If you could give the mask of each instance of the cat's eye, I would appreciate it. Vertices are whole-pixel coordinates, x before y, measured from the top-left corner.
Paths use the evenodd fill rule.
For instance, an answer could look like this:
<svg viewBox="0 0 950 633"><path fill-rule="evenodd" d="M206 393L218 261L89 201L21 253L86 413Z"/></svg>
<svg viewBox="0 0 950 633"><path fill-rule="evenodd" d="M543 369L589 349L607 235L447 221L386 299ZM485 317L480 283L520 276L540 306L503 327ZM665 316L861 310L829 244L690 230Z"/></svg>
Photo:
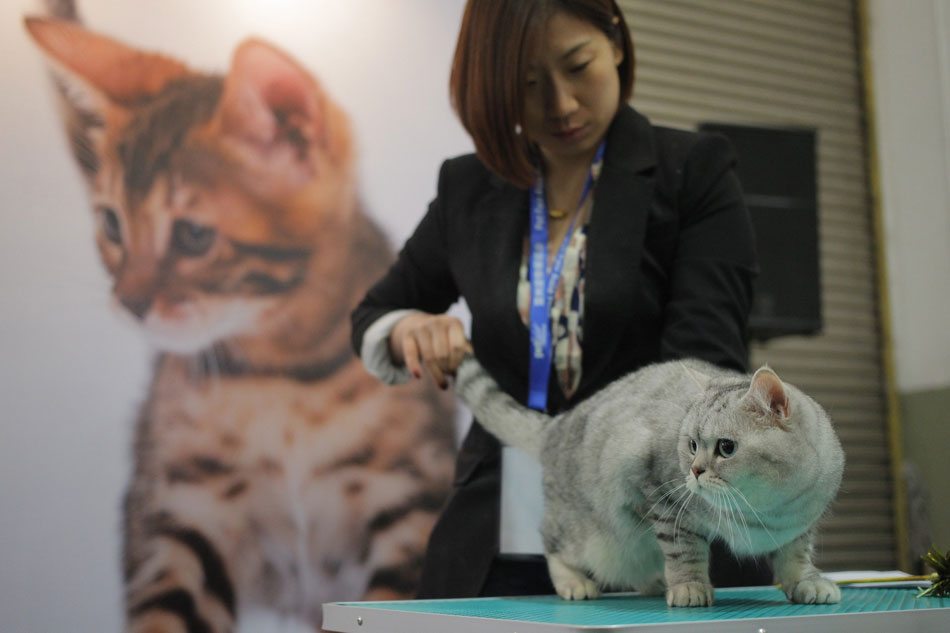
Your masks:
<svg viewBox="0 0 950 633"><path fill-rule="evenodd" d="M211 228L185 220L176 220L173 226L172 235L172 246L178 252L185 255L196 257L206 254L213 243L217 232Z"/></svg>
<svg viewBox="0 0 950 633"><path fill-rule="evenodd" d="M697 443L695 439L690 438L688 446L691 454L695 454L697 451L698 447Z"/></svg>
<svg viewBox="0 0 950 633"><path fill-rule="evenodd" d="M104 234L108 240L116 244L121 244L122 240L121 235L121 227L118 215L112 208L106 207L99 207L101 226Z"/></svg>
<svg viewBox="0 0 950 633"><path fill-rule="evenodd" d="M731 457L735 452L737 448L737 445L735 441L728 439L719 439L717 443L717 453L721 456L725 458Z"/></svg>

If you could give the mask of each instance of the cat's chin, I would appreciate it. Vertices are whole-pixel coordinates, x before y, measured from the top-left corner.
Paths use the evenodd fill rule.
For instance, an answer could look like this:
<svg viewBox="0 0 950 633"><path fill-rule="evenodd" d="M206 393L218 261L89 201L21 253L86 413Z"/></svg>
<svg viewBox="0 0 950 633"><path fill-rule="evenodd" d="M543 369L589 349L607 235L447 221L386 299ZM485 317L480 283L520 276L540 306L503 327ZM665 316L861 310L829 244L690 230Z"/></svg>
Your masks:
<svg viewBox="0 0 950 633"><path fill-rule="evenodd" d="M205 336L199 336L191 337L146 333L146 342L157 352L163 352L181 355L191 355L199 353L211 347L216 341Z"/></svg>
<svg viewBox="0 0 950 633"><path fill-rule="evenodd" d="M112 305L121 318L143 333L148 344L156 351L187 355L196 354L208 349L216 343L239 336L245 332L253 330L259 317L259 310L246 305L235 305L227 306L223 309L199 311L195 306L180 308L175 318L167 318L154 309L141 320L135 318L115 300Z"/></svg>
<svg viewBox="0 0 950 633"><path fill-rule="evenodd" d="M242 329L238 323L229 323L224 320L209 326L185 326L169 324L158 319L148 318L140 326L149 345L157 351L186 355L197 354L212 347L216 343L231 338L241 333Z"/></svg>

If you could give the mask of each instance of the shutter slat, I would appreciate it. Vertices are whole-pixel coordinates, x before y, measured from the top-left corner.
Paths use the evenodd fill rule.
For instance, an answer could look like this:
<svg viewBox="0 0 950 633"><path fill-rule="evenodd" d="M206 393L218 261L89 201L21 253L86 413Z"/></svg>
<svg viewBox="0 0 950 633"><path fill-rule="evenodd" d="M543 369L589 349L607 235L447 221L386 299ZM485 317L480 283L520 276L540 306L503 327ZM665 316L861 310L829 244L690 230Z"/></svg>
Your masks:
<svg viewBox="0 0 950 633"><path fill-rule="evenodd" d="M817 541L819 564L827 569L860 567L890 569L896 566L893 520L891 466L888 440L873 236L866 171L866 145L854 6L850 0L735 0L712 2L705 0L628 0L620 2L633 34L638 67L633 103L656 124L692 129L704 121L766 126L801 126L817 129L818 198L823 331L816 336L792 336L752 345L751 366L769 363L787 382L797 385L830 411L847 458L844 482L829 519L823 522Z"/></svg>

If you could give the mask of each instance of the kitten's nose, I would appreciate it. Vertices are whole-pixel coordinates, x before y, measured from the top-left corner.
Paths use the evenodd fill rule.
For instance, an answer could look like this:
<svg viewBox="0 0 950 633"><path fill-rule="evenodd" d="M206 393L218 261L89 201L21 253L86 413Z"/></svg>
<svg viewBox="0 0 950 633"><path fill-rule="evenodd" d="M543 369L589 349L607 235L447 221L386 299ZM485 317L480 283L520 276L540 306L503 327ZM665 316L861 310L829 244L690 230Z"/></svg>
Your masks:
<svg viewBox="0 0 950 633"><path fill-rule="evenodd" d="M113 293L128 311L138 319L142 320L152 307L159 282L157 272L159 265L156 259L146 254L137 255L124 265L117 275L113 289Z"/></svg>
<svg viewBox="0 0 950 633"><path fill-rule="evenodd" d="M697 480L700 476L701 474L705 472L705 469L699 466L694 465L693 467L692 465L691 471Z"/></svg>
<svg viewBox="0 0 950 633"><path fill-rule="evenodd" d="M151 307L153 300L151 296L145 296L143 297L121 297L120 301L137 319L142 320L145 316Z"/></svg>

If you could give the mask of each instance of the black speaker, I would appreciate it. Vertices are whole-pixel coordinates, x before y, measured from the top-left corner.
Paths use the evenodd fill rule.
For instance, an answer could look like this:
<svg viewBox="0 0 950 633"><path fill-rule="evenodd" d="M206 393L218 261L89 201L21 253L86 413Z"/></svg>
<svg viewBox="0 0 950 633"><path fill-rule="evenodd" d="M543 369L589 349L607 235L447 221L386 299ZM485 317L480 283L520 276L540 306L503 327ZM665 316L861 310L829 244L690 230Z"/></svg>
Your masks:
<svg viewBox="0 0 950 633"><path fill-rule="evenodd" d="M700 131L721 133L733 143L738 157L737 173L743 187L755 232L761 273L756 283L755 297L749 320L749 337L754 340L765 340L779 336L816 334L822 329L820 294L816 154L816 133L814 129L757 127L716 123L704 123L699 126Z"/></svg>

